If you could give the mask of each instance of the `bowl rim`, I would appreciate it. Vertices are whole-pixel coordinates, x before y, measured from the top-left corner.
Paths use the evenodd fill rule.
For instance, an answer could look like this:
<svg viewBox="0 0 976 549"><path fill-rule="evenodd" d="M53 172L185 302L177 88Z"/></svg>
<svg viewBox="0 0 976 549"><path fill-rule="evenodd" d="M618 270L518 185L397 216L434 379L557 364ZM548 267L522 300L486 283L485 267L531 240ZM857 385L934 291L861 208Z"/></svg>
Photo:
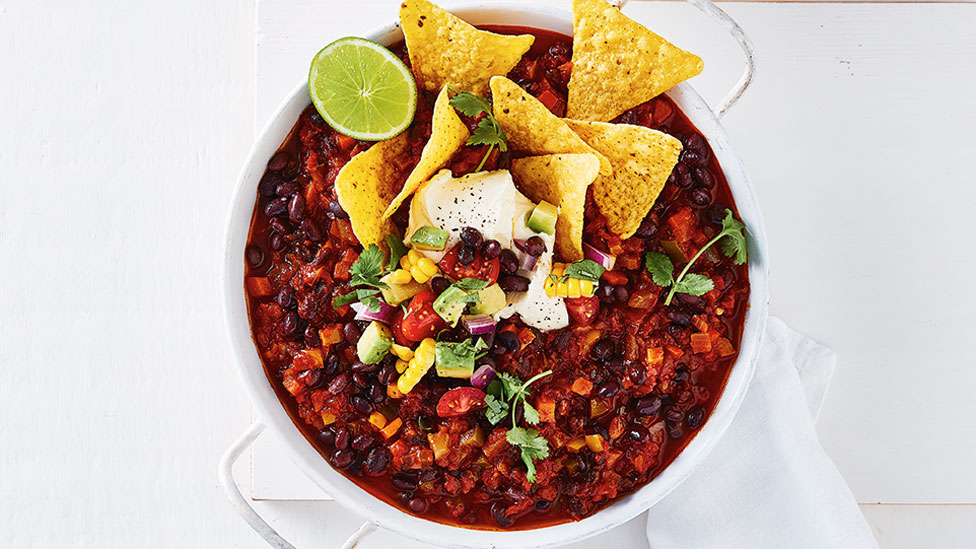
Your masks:
<svg viewBox="0 0 976 549"><path fill-rule="evenodd" d="M717 117L697 92L686 81L666 92L705 137L722 167L741 218L748 226L750 294L739 354L713 411L689 443L659 475L635 491L583 519L534 529L509 531L471 529L431 521L414 516L375 497L332 468L295 425L274 391L253 341L244 288L244 255L258 183L268 161L292 128L299 113L310 104L305 77L280 103L255 139L237 179L224 234L221 285L225 320L236 367L258 417L270 428L266 430L302 472L348 510L381 527L413 539L447 547L551 547L597 535L634 518L665 497L698 467L727 429L737 411L754 374L768 311L768 270L765 231L757 199L741 161ZM508 2L480 2L455 3L446 8L474 24L515 24L572 35L572 14L566 10ZM363 36L385 45L402 38L397 20L377 27Z"/></svg>

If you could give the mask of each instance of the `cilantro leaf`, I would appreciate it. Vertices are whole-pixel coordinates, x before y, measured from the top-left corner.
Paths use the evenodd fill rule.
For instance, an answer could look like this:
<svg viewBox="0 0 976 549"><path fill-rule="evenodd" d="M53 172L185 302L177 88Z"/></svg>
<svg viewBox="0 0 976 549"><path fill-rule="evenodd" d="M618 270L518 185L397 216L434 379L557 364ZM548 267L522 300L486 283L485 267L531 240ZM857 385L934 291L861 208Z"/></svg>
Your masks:
<svg viewBox="0 0 976 549"><path fill-rule="evenodd" d="M668 256L659 252L648 252L645 257L645 267L651 275L653 282L658 285L664 287L671 286L674 282L673 272L674 268L673 264Z"/></svg>
<svg viewBox="0 0 976 549"><path fill-rule="evenodd" d="M387 244L390 249L390 258L386 268L386 272L391 272L399 268L399 264L402 257L406 254L408 250L401 240L393 235L387 235L386 240Z"/></svg>
<svg viewBox="0 0 976 549"><path fill-rule="evenodd" d="M521 458L527 469L526 479L534 483L536 476L536 469L534 464L534 460L547 458L549 454L548 443L546 439L540 435L539 430L528 428L514 427L506 433L506 440L512 445L519 448L521 452Z"/></svg>
<svg viewBox="0 0 976 549"><path fill-rule="evenodd" d="M527 401L523 400L523 415L526 422L530 424L535 425L539 423L540 419L538 411Z"/></svg>
<svg viewBox="0 0 976 549"><path fill-rule="evenodd" d="M712 280L704 275L691 273L675 284L673 291L692 295L696 296L700 296L715 288Z"/></svg>
<svg viewBox="0 0 976 549"><path fill-rule="evenodd" d="M350 285L354 286L370 286L378 288L389 288L386 284L380 281L383 269L384 254L376 244L370 244L359 256L357 260L352 265L350 269L351 276Z"/></svg>
<svg viewBox="0 0 976 549"><path fill-rule="evenodd" d="M360 302L364 304L370 311L374 313L378 313L381 309L381 303L379 299L374 295L369 295L361 298Z"/></svg>
<svg viewBox="0 0 976 549"><path fill-rule="evenodd" d="M497 377L502 383L503 388L506 399L511 400L521 393L523 385L522 381L516 377L505 372L500 372Z"/></svg>
<svg viewBox="0 0 976 549"><path fill-rule="evenodd" d="M435 361L438 369L445 368L461 368L473 370L474 364L481 352L489 348L483 339L473 337L457 343L451 342L437 342L435 348Z"/></svg>
<svg viewBox="0 0 976 549"><path fill-rule="evenodd" d="M471 117L475 117L482 113L489 113L491 108L487 99L466 91L459 92L452 87L448 87L452 92L456 92L454 96L450 98L449 104L466 116Z"/></svg>
<svg viewBox="0 0 976 549"><path fill-rule="evenodd" d="M509 405L506 401L498 399L493 394L487 394L485 399L486 407L484 412L488 420L494 425L496 425L508 415Z"/></svg>
<svg viewBox="0 0 976 549"><path fill-rule="evenodd" d="M594 261L589 259L583 259L572 263L566 267L565 274L569 277L594 282L599 282L602 275L606 269L601 265Z"/></svg>
<svg viewBox="0 0 976 549"><path fill-rule="evenodd" d="M335 297L333 304L335 308L355 302L362 302L370 306L371 311L376 312L380 309L379 300L374 296L379 293L379 289L368 288L355 289L347 294ZM371 299L377 301L373 310Z"/></svg>
<svg viewBox="0 0 976 549"><path fill-rule="evenodd" d="M723 221L723 229L722 233L727 237L722 243L722 251L728 257L733 258L734 264L741 265L745 263L747 259L747 250L746 239L744 234L745 226L742 222L735 219L730 209L726 209L726 216Z"/></svg>
<svg viewBox="0 0 976 549"><path fill-rule="evenodd" d="M453 285L461 289L468 290L480 290L485 288L491 284L489 282L474 278L465 278L453 284Z"/></svg>
<svg viewBox="0 0 976 549"><path fill-rule="evenodd" d="M465 145L489 145L498 146L502 152L507 151L507 145L504 133L492 117L486 116L480 120L475 130L467 140Z"/></svg>

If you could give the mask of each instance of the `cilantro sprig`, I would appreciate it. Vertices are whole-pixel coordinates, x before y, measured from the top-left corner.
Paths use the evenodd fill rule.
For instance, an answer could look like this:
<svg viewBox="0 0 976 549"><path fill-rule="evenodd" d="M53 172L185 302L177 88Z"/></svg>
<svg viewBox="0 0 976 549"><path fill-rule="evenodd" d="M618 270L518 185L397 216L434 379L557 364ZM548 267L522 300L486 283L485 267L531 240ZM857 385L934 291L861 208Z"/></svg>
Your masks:
<svg viewBox="0 0 976 549"><path fill-rule="evenodd" d="M474 118L484 113L486 116L481 119L472 135L466 140L466 145L488 145L489 147L475 171L481 171L485 163L496 145L502 153L507 151L507 139L500 125L491 112L491 106L487 99L466 91L458 91L452 87L448 87L455 95L448 101L456 110L469 117Z"/></svg>
<svg viewBox="0 0 976 549"><path fill-rule="evenodd" d="M333 302L334 309L358 301L367 306L371 312L378 312L381 308L381 303L377 295L383 289L390 287L379 279L389 271L383 267L385 256L376 244L369 244L350 267L350 285L355 289L344 295L336 297ZM398 240L394 237L388 237L387 241L394 240ZM392 243L391 250L395 250ZM404 247L401 241L400 246Z"/></svg>
<svg viewBox="0 0 976 549"><path fill-rule="evenodd" d="M512 427L506 432L506 439L511 445L520 449L521 458L527 469L527 479L531 482L535 482L536 472L534 460L547 458L549 454L547 441L537 429L519 427L517 420L517 412L521 403L522 417L529 425L537 425L540 420L539 413L526 399L530 395L529 386L536 381L552 374L552 370L547 370L524 382L508 373L499 373L498 379L489 386L485 401L486 403L485 415L492 424L498 424L511 414Z"/></svg>
<svg viewBox="0 0 976 549"><path fill-rule="evenodd" d="M592 260L584 259L573 262L567 266L563 275L561 277L550 273L549 277L553 282L558 283L565 282L570 278L589 281L595 283L599 283L601 277L606 269L602 265Z"/></svg>
<svg viewBox="0 0 976 549"><path fill-rule="evenodd" d="M742 222L735 219L731 211L727 209L725 218L722 223L722 231L703 246L684 267L676 278L673 276L674 266L671 260L667 255L657 252L648 252L645 257L645 267L651 275L653 282L659 286L671 288L663 304L670 305L675 293L684 293L696 296L700 296L714 289L714 283L711 279L704 275L689 272L692 265L709 247L724 239L721 246L722 252L728 257L732 258L734 264L741 265L747 260L747 246L744 231L746 227Z"/></svg>

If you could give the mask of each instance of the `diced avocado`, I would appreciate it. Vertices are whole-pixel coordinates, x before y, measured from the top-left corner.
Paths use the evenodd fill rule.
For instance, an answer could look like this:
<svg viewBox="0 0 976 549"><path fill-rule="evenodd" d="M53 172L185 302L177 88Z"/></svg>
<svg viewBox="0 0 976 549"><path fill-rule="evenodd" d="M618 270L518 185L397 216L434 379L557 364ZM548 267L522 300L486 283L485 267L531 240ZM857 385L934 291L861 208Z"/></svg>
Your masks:
<svg viewBox="0 0 976 549"><path fill-rule="evenodd" d="M411 236L410 240L412 245L417 249L434 251L439 250L443 250L446 246L450 234L448 231L434 227L425 225L417 229Z"/></svg>
<svg viewBox="0 0 976 549"><path fill-rule="evenodd" d="M386 275L380 280L388 286L388 288L381 289L382 296L387 303L392 306L396 306L405 301L410 299L426 287L413 280L405 284L397 284L391 281L391 274Z"/></svg>
<svg viewBox="0 0 976 549"><path fill-rule="evenodd" d="M388 353L391 347L393 341L391 332L386 326L376 321L372 321L369 326L365 329L357 344L357 355L360 361L366 364L375 364L380 362Z"/></svg>
<svg viewBox="0 0 976 549"><path fill-rule="evenodd" d="M436 313L447 323L452 326L456 326L467 304L467 300L468 292L456 286L450 286L435 299L433 303L433 307Z"/></svg>
<svg viewBox="0 0 976 549"><path fill-rule="evenodd" d="M471 377L474 369L473 365L462 365L458 364L452 365L443 365L435 359L435 363L437 375L440 377L460 378L467 379ZM440 352L435 352L435 356L439 356Z"/></svg>
<svg viewBox="0 0 976 549"><path fill-rule="evenodd" d="M675 241L661 241L662 247L671 260L676 263L688 263L688 258Z"/></svg>
<svg viewBox="0 0 976 549"><path fill-rule="evenodd" d="M474 371L474 365L479 354L486 350L487 346L481 338L471 338L463 342L437 342L435 350L435 365L438 376L442 377L465 378L470 378Z"/></svg>
<svg viewBox="0 0 976 549"><path fill-rule="evenodd" d="M556 224L558 217L558 207L545 201L541 201L531 212L528 217L526 223L527 227L535 231L552 235L555 231Z"/></svg>
<svg viewBox="0 0 976 549"><path fill-rule="evenodd" d="M497 284L493 284L483 289L476 292L479 294L479 301L471 305L470 310L471 314L483 314L492 315L504 308L507 304L505 292Z"/></svg>

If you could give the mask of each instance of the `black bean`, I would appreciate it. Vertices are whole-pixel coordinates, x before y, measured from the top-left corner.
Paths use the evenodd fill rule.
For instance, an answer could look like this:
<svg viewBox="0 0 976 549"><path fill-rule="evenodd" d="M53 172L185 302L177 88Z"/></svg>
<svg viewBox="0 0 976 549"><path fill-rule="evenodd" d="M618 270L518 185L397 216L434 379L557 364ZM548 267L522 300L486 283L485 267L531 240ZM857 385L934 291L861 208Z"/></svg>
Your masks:
<svg viewBox="0 0 976 549"><path fill-rule="evenodd" d="M355 410L360 414L367 415L373 411L373 406L371 402L367 399L359 395L355 395L350 398L350 403Z"/></svg>
<svg viewBox="0 0 976 549"><path fill-rule="evenodd" d="M678 366L675 371L675 375L673 376L672 381L676 383L682 383L688 381L690 378L690 371L686 367L682 366Z"/></svg>
<svg viewBox="0 0 976 549"><path fill-rule="evenodd" d="M664 416L666 420L675 423L679 423L684 417L684 412L680 408L676 406L672 406L667 409Z"/></svg>
<svg viewBox="0 0 976 549"><path fill-rule="evenodd" d="M643 220L634 235L641 238L652 238L658 233L658 225L649 217Z"/></svg>
<svg viewBox="0 0 976 549"><path fill-rule="evenodd" d="M534 236L525 241L523 248L525 252L532 256L537 257L541 256L547 250L545 243L541 237L537 236Z"/></svg>
<svg viewBox="0 0 976 549"><path fill-rule="evenodd" d="M680 439L683 435L683 430L679 424L673 424L666 421L666 429L669 436L673 439Z"/></svg>
<svg viewBox="0 0 976 549"><path fill-rule="evenodd" d="M380 371L377 377L378 381L384 385L388 385L397 379L397 373L394 365L385 365Z"/></svg>
<svg viewBox="0 0 976 549"><path fill-rule="evenodd" d="M613 371L619 374L624 372L627 366L627 361L623 357L617 356L608 361L608 367Z"/></svg>
<svg viewBox="0 0 976 549"><path fill-rule="evenodd" d="M642 366L638 365L629 371L629 376L632 382L637 385L643 384L646 379L646 369Z"/></svg>
<svg viewBox="0 0 976 549"><path fill-rule="evenodd" d="M357 360L350 365L350 371L357 373L372 373L377 371L383 366L379 363L367 364Z"/></svg>
<svg viewBox="0 0 976 549"><path fill-rule="evenodd" d="M311 219L305 219L301 224L301 228L305 233L308 239L314 242L321 242L323 238L321 231Z"/></svg>
<svg viewBox="0 0 976 549"><path fill-rule="evenodd" d="M336 439L336 435L331 429L327 428L320 431L317 435L318 440L323 444L329 446L334 446Z"/></svg>
<svg viewBox="0 0 976 549"><path fill-rule="evenodd" d="M509 330L505 332L501 332L496 338L495 347L501 347L507 351L512 352L517 350L520 348L521 344L517 335Z"/></svg>
<svg viewBox="0 0 976 549"><path fill-rule="evenodd" d="M314 325L310 325L305 328L303 339L307 347L319 347L321 343L320 337L317 329Z"/></svg>
<svg viewBox="0 0 976 549"><path fill-rule="evenodd" d="M283 317L279 326L279 333L284 337L289 337L296 334L299 328L299 318L296 312L289 312Z"/></svg>
<svg viewBox="0 0 976 549"><path fill-rule="evenodd" d="M614 300L614 286L609 284L601 284L596 291L596 295L602 303L612 303Z"/></svg>
<svg viewBox="0 0 976 549"><path fill-rule="evenodd" d="M282 234L286 234L290 233L292 229L290 224L286 221L280 218L271 218L270 225L272 230L278 232Z"/></svg>
<svg viewBox="0 0 976 549"><path fill-rule="evenodd" d="M380 445L372 448L369 452L363 464L364 472L371 476L377 476L383 473L387 468L391 459L391 453L385 446Z"/></svg>
<svg viewBox="0 0 976 549"><path fill-rule="evenodd" d="M427 501L423 498L419 497L415 497L408 500L407 506L411 511L415 513L420 514L424 513L428 509L428 505Z"/></svg>
<svg viewBox="0 0 976 549"><path fill-rule="evenodd" d="M629 298L629 292L626 287L621 285L614 288L614 296L616 301L623 304L627 303Z"/></svg>
<svg viewBox="0 0 976 549"><path fill-rule="evenodd" d="M501 252L499 256L501 271L508 274L515 274L517 271L520 263L515 255L511 250L506 249Z"/></svg>
<svg viewBox="0 0 976 549"><path fill-rule="evenodd" d="M424 469L420 472L419 480L422 482L431 482L437 480L441 477L441 472L437 469L432 467Z"/></svg>
<svg viewBox="0 0 976 549"><path fill-rule="evenodd" d="M550 509L552 501L541 499L535 502L534 506L536 510L541 511L546 511Z"/></svg>
<svg viewBox="0 0 976 549"><path fill-rule="evenodd" d="M640 399L637 403L636 409L638 414L646 416L655 414L659 411L662 405L662 402L660 397L656 395L650 395Z"/></svg>
<svg viewBox="0 0 976 549"><path fill-rule="evenodd" d="M704 409L700 406L696 406L690 410L688 414L686 419L688 427L692 429L697 429L703 422L705 418L705 413Z"/></svg>
<svg viewBox="0 0 976 549"><path fill-rule="evenodd" d="M370 381L369 377L365 374L361 373L353 373L352 376L352 381L356 388L360 390L367 389L370 385Z"/></svg>
<svg viewBox="0 0 976 549"><path fill-rule="evenodd" d="M253 245L246 246L245 254L247 262L253 268L259 267L264 262L265 256L264 251L259 246Z"/></svg>
<svg viewBox="0 0 976 549"><path fill-rule="evenodd" d="M510 517L506 514L507 507L502 501L497 501L491 505L490 511L492 516L498 525L504 528L510 527L514 523L514 519Z"/></svg>
<svg viewBox="0 0 976 549"><path fill-rule="evenodd" d="M678 163L675 168L676 179L675 181L678 186L682 188L689 188L694 185L694 181L690 171L686 165L682 163Z"/></svg>
<svg viewBox="0 0 976 549"><path fill-rule="evenodd" d="M460 264L465 265L469 265L474 261L475 257L475 248L472 247L466 244L462 244L459 249L457 255L457 260Z"/></svg>
<svg viewBox="0 0 976 549"><path fill-rule="evenodd" d="M284 214L287 210L288 204L288 198L278 198L268 202L265 206L264 211L270 218Z"/></svg>
<svg viewBox="0 0 976 549"><path fill-rule="evenodd" d="M598 397L605 398L611 398L616 395L620 388L620 384L613 380L611 380L606 382L599 386L596 393Z"/></svg>
<svg viewBox="0 0 976 549"><path fill-rule="evenodd" d="M273 232L269 238L269 244L273 251L280 251L284 248L286 243L281 233Z"/></svg>
<svg viewBox="0 0 976 549"><path fill-rule="evenodd" d="M644 425L637 423L633 423L629 428L627 432L627 437L639 443L646 443L650 438L650 434L648 429Z"/></svg>
<svg viewBox="0 0 976 549"><path fill-rule="evenodd" d="M696 205L700 207L706 206L710 204L712 199L711 194L707 189L703 188L697 188L691 191L690 200Z"/></svg>
<svg viewBox="0 0 976 549"><path fill-rule="evenodd" d="M681 156L681 162L690 166L700 167L707 165L707 156L693 150L685 150Z"/></svg>
<svg viewBox="0 0 976 549"><path fill-rule="evenodd" d="M685 150L693 150L699 153L705 154L709 149L706 141L702 135L695 133L693 133L682 140Z"/></svg>
<svg viewBox="0 0 976 549"><path fill-rule="evenodd" d="M502 249L500 243L496 240L491 240L485 241L481 248L482 256L485 260L492 260L498 257L501 253Z"/></svg>
<svg viewBox="0 0 976 549"><path fill-rule="evenodd" d="M706 301L701 297L683 293L675 293L675 300L681 303L696 312L703 312L706 308Z"/></svg>
<svg viewBox="0 0 976 549"><path fill-rule="evenodd" d="M322 381L325 379L321 369L316 368L317 369L304 370L298 377L308 388L314 389L321 385Z"/></svg>
<svg viewBox="0 0 976 549"><path fill-rule="evenodd" d="M333 395L338 395L347 387L348 387L351 381L351 376L348 372L344 372L335 377L330 384L328 390Z"/></svg>
<svg viewBox="0 0 976 549"><path fill-rule="evenodd" d="M282 181L281 175L271 172L265 172L260 181L258 187L258 191L260 195L266 198L270 198L275 196L276 188Z"/></svg>
<svg viewBox="0 0 976 549"><path fill-rule="evenodd" d="M349 447L350 439L350 434L347 428L343 427L339 427L335 433L335 439L334 444L337 450L345 450Z"/></svg>
<svg viewBox="0 0 976 549"><path fill-rule="evenodd" d="M267 165L267 169L276 172L280 172L284 171L290 162L294 162L291 156L287 151L279 151L270 159Z"/></svg>
<svg viewBox="0 0 976 549"><path fill-rule="evenodd" d="M276 189L276 195L280 197L289 197L289 198L293 195L298 193L300 189L299 185L295 182L289 181L279 184Z"/></svg>
<svg viewBox="0 0 976 549"><path fill-rule="evenodd" d="M562 331L553 341L552 346L555 350L560 352L564 351L567 347L572 336L571 332L567 331Z"/></svg>
<svg viewBox="0 0 976 549"><path fill-rule="evenodd" d="M432 291L437 295L439 295L447 289L450 284L450 282L446 277L438 276L431 279L430 282Z"/></svg>
<svg viewBox="0 0 976 549"><path fill-rule="evenodd" d="M354 452L339 450L334 453L332 457L332 462L335 467L341 469L346 469L351 465L354 459Z"/></svg>
<svg viewBox="0 0 976 549"><path fill-rule="evenodd" d="M464 227L461 231L460 238L464 243L474 249L476 249L481 246L483 239L482 234L476 229L472 227Z"/></svg>
<svg viewBox="0 0 976 549"><path fill-rule="evenodd" d="M506 275L499 276L498 283L499 287L506 292L524 292L528 290L530 282L528 278L519 275L511 274Z"/></svg>
<svg viewBox="0 0 976 549"><path fill-rule="evenodd" d="M594 359L603 361L608 359L613 355L614 343L610 338L605 338L598 341L593 347L590 352L590 354Z"/></svg>
<svg viewBox="0 0 976 549"><path fill-rule="evenodd" d="M706 218L711 222L715 224L720 225L726 216L726 209L724 206L716 205L711 205L706 211Z"/></svg>
<svg viewBox="0 0 976 549"><path fill-rule="evenodd" d="M340 366L340 360L338 354L331 354L324 360L324 371L325 375L330 376L334 375L338 370Z"/></svg>
<svg viewBox="0 0 976 549"><path fill-rule="evenodd" d="M666 309L666 315L673 325L683 327L687 327L691 325L691 320L689 315L683 312L670 309Z"/></svg>
<svg viewBox="0 0 976 549"><path fill-rule="evenodd" d="M714 178L709 170L705 168L696 167L692 172L699 185L707 189L712 189L715 184Z"/></svg>
<svg viewBox="0 0 976 549"><path fill-rule="evenodd" d="M347 219L348 215L337 200L330 202L328 206L328 212L332 214L335 218L340 219Z"/></svg>
<svg viewBox="0 0 976 549"><path fill-rule="evenodd" d="M358 451L363 451L368 449L372 447L375 443L375 439L370 433L364 433L357 436L352 440L351 445L352 448Z"/></svg>
<svg viewBox="0 0 976 549"><path fill-rule="evenodd" d="M393 486L399 490L407 492L411 492L417 489L417 481L411 476L402 472L394 474L391 478L391 482Z"/></svg>
<svg viewBox="0 0 976 549"><path fill-rule="evenodd" d="M552 44L549 48L549 54L555 57L564 57L569 55L570 49L566 42L559 41Z"/></svg>
<svg viewBox="0 0 976 549"><path fill-rule="evenodd" d="M350 345L356 345L361 336L361 332L355 322L347 322L342 329L343 337L346 343Z"/></svg>
<svg viewBox="0 0 976 549"><path fill-rule="evenodd" d="M276 297L276 302L281 308L286 309L291 305L294 293L293 287L287 284L281 288Z"/></svg>
<svg viewBox="0 0 976 549"><path fill-rule="evenodd" d="M379 384L373 384L369 391L369 397L371 401L375 404L381 403L385 400L386 396L386 391L384 387Z"/></svg>
<svg viewBox="0 0 976 549"><path fill-rule="evenodd" d="M299 193L292 196L290 200L288 210L290 218L294 220L299 221L303 218L305 209L305 198Z"/></svg>
<svg viewBox="0 0 976 549"><path fill-rule="evenodd" d="M476 361L476 368L482 366L486 365L492 367L493 369L497 368L497 364L495 360L490 357L487 356L480 358Z"/></svg>

